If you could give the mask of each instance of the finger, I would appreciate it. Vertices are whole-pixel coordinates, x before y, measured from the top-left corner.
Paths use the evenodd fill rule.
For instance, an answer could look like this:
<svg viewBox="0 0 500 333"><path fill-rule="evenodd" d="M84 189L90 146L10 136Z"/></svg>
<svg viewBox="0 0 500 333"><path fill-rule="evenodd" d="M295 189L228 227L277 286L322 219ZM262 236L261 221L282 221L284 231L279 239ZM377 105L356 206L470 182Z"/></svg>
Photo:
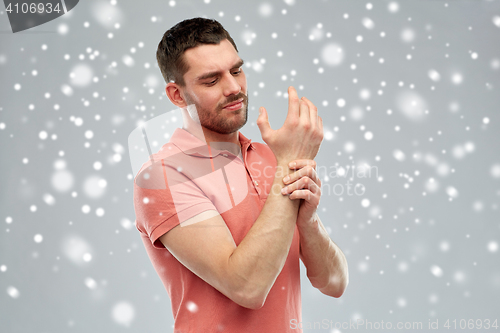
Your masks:
<svg viewBox="0 0 500 333"><path fill-rule="evenodd" d="M291 186L295 184L300 184L295 187L292 187L292 189L298 188L302 187L299 185L304 183L305 182L309 182L307 181L302 179L308 178L315 184L320 187L321 187L321 181L316 171L317 170L311 169L311 171L306 174L302 175L301 171L306 169L301 169L301 170L287 176L287 177L283 178L283 184L285 184L285 187ZM288 194L292 192L292 190L288 190Z"/></svg>
<svg viewBox="0 0 500 333"><path fill-rule="evenodd" d="M315 169L314 170L311 166L307 166L293 173L288 175L283 178L283 182L286 186L287 185L294 183L300 180L301 178L308 177L314 181L317 184L321 186L321 182L317 173Z"/></svg>
<svg viewBox="0 0 500 333"><path fill-rule="evenodd" d="M283 195L287 195L293 193L293 192L298 190L307 189L311 191L313 193L321 193L321 189L315 181L308 177L303 177L301 178L295 182L288 185L282 188L281 192Z"/></svg>
<svg viewBox="0 0 500 333"><path fill-rule="evenodd" d="M259 129L263 138L265 142L266 140L265 138L269 137L270 134L272 130L268 119L268 115L266 109L262 106L259 110L259 115L256 122Z"/></svg>
<svg viewBox="0 0 500 333"><path fill-rule="evenodd" d="M316 163L314 160L306 159L297 159L299 160L295 160L289 163L289 168L293 170L293 169L297 170L302 168L308 165L311 165L315 170L316 168Z"/></svg>
<svg viewBox="0 0 500 333"><path fill-rule="evenodd" d="M299 117L300 112L299 107L299 99L296 91L294 87L290 86L288 89L288 111L287 118L294 119L298 119Z"/></svg>
<svg viewBox="0 0 500 333"><path fill-rule="evenodd" d="M318 126L320 130L321 135L322 139L324 137L323 126L323 122L321 117L319 115L318 117Z"/></svg>
<svg viewBox="0 0 500 333"><path fill-rule="evenodd" d="M299 108L300 112L299 117L302 124L308 126L308 129L312 128L311 123L309 106L307 102L306 102L303 97L300 101Z"/></svg>
<svg viewBox="0 0 500 333"><path fill-rule="evenodd" d="M310 100L305 97L303 97L303 101L304 99L308 105L310 113L310 114L311 123L313 127L314 129L317 125L318 121L318 115L317 108Z"/></svg>
<svg viewBox="0 0 500 333"><path fill-rule="evenodd" d="M302 199L303 199L313 206L317 207L319 206L320 198L317 194L315 194L308 190L298 190L293 192L293 193L289 195L289 199L293 200Z"/></svg>

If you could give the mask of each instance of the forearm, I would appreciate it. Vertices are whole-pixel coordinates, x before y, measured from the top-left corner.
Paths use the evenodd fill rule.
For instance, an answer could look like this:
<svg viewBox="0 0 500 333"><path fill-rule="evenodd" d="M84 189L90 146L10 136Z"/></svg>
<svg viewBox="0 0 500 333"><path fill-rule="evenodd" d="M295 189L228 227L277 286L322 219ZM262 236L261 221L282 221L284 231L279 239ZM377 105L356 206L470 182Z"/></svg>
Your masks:
<svg viewBox="0 0 500 333"><path fill-rule="evenodd" d="M348 283L348 268L346 258L340 249L330 238L319 218L316 213L316 217L313 222L299 226L301 252L301 256L307 271L307 275L313 286L318 289L324 294L335 297L340 297L343 293Z"/></svg>
<svg viewBox="0 0 500 333"><path fill-rule="evenodd" d="M285 263L292 241L295 228L299 203L281 195L280 190L283 186L282 180L283 176L283 171L288 172L288 167L278 165L272 187L262 211L250 230L229 258L228 269L234 288L240 295L236 296L252 299L257 303L263 302Z"/></svg>

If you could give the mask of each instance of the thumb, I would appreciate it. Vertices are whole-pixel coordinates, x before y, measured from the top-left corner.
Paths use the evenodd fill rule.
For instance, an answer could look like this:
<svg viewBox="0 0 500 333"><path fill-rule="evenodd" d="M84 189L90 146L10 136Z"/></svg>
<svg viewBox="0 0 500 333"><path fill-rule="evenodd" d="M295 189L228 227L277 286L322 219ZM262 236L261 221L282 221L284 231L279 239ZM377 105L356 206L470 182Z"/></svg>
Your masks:
<svg viewBox="0 0 500 333"><path fill-rule="evenodd" d="M268 136L272 130L268 119L268 115L266 110L264 107L260 107L259 110L259 115L256 122L259 129L263 138Z"/></svg>

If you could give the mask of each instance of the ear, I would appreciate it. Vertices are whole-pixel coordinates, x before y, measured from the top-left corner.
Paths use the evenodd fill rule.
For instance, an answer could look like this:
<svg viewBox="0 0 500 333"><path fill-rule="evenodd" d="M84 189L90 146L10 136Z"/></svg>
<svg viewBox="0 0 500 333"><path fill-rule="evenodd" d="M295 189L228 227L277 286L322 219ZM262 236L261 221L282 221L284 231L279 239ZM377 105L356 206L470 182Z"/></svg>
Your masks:
<svg viewBox="0 0 500 333"><path fill-rule="evenodd" d="M166 86L165 90L168 97L172 103L180 108L184 108L188 105L182 96L179 85L177 83L173 82L169 82Z"/></svg>

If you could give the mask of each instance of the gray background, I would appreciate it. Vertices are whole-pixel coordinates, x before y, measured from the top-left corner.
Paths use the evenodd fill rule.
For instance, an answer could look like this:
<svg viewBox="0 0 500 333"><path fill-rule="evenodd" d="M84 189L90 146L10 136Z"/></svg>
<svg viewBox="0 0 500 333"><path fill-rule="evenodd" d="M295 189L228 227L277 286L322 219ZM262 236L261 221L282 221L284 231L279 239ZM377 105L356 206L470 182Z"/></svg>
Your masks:
<svg viewBox="0 0 500 333"><path fill-rule="evenodd" d="M3 6L0 15L0 307L1 332L171 332L173 323L169 299L146 254L134 224L132 197L132 172L126 139L139 122L175 109L164 95L164 83L156 64L155 49L165 30L185 18L204 16L218 19L232 35L246 64L250 104L249 122L241 132L255 141L262 141L255 122L259 105L267 107L273 129L281 126L287 111L286 89L291 84L317 105L324 120L326 137L318 157L324 187L320 215L333 240L342 248L349 262L350 285L341 299L328 298L311 287L302 269L303 322L324 320L342 323L358 319L376 322L438 322L441 331L446 320L476 319L500 319L499 214L500 180L499 124L500 80L500 1L246 1L121 1L83 1L62 17L22 33L12 34ZM355 174L350 183L359 185L348 192L347 179L334 173L337 169L366 164L373 168L371 176L363 178ZM339 332L331 327L306 331Z"/></svg>

